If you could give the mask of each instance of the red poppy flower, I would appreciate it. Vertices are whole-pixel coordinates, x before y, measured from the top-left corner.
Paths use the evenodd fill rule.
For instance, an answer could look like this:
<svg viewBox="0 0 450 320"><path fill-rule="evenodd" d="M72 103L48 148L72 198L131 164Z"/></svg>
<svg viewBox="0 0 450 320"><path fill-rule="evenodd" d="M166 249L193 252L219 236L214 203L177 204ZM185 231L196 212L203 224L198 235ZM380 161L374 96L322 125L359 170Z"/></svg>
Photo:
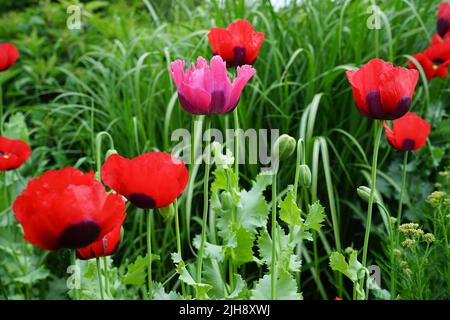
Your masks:
<svg viewBox="0 0 450 320"><path fill-rule="evenodd" d="M53 250L64 248L76 249L85 247L97 240L101 239L118 225L122 224L125 214L125 203L120 196L113 194L107 194L103 185L99 181L95 180L93 172L85 173L70 166L60 170L48 171L41 176L30 180L27 186L16 199L13 205L14 214L24 230L25 240L44 249Z"/></svg>
<svg viewBox="0 0 450 320"><path fill-rule="evenodd" d="M450 2L441 2L439 6L438 16L437 27L438 34L442 37L449 31L450 31Z"/></svg>
<svg viewBox="0 0 450 320"><path fill-rule="evenodd" d="M30 156L31 150L27 143L20 140L15 140L0 136L0 171L5 171L19 168Z"/></svg>
<svg viewBox="0 0 450 320"><path fill-rule="evenodd" d="M441 37L438 33L434 34L430 43L430 47L434 46L438 44L440 44L444 42L450 43L450 32L447 32L444 37Z"/></svg>
<svg viewBox="0 0 450 320"><path fill-rule="evenodd" d="M257 57L261 45L264 39L265 34L262 32L255 32L253 26L246 20L237 20L229 25L226 29L220 28L211 28L208 37L214 55L219 55L226 61L228 66L241 66L247 64L253 64Z"/></svg>
<svg viewBox="0 0 450 320"><path fill-rule="evenodd" d="M392 131L387 125L386 122L383 123L387 139L393 148L400 150L417 150L425 144L430 131L430 124L419 116L409 111L406 115L393 121L393 127Z"/></svg>
<svg viewBox="0 0 450 320"><path fill-rule="evenodd" d="M421 65L425 73L428 80L430 80L435 77L448 77L448 69L447 69L450 64L450 43L446 42L443 42L427 48L423 53L415 54L413 56ZM415 64L411 61L409 61L408 64L411 69L416 69Z"/></svg>
<svg viewBox="0 0 450 320"><path fill-rule="evenodd" d="M101 177L104 183L112 189L125 197L136 206L143 209L160 208L168 206L182 193L188 182L189 175L184 163L180 161L170 154L161 152L150 152L131 159L125 158L116 154L111 155L105 162L101 171Z"/></svg>
<svg viewBox="0 0 450 320"><path fill-rule="evenodd" d="M417 70L412 70L400 67L393 67L393 65L380 59L373 59L356 71L347 71L346 74L352 87L356 105L361 114L372 119L396 119L402 116L408 112L411 105L413 95L418 79L419 74Z"/></svg>
<svg viewBox="0 0 450 320"><path fill-rule="evenodd" d="M95 258L113 255L117 250L120 244L122 224L119 224L111 231L102 238L94 242L85 248L79 249L76 252L78 258L82 260L87 260Z"/></svg>
<svg viewBox="0 0 450 320"><path fill-rule="evenodd" d="M0 71L4 71L10 68L16 61L19 57L19 53L16 47L10 43L0 43Z"/></svg>

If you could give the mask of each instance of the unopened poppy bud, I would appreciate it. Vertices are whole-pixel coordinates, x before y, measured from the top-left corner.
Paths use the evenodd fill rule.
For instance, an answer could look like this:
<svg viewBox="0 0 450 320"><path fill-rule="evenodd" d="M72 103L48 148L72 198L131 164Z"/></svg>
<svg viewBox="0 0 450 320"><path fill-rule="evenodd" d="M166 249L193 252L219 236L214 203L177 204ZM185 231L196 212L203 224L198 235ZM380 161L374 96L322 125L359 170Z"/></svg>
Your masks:
<svg viewBox="0 0 450 320"><path fill-rule="evenodd" d="M220 197L221 197L221 201L223 209L228 210L233 208L235 201L234 203L233 198L230 192L226 191L222 193Z"/></svg>
<svg viewBox="0 0 450 320"><path fill-rule="evenodd" d="M306 187L306 188L310 187L311 183L311 173L310 169L308 165L302 164L299 168L299 185L302 187Z"/></svg>
<svg viewBox="0 0 450 320"><path fill-rule="evenodd" d="M280 161L284 160L288 158L294 153L296 146L296 140L292 137L286 134L282 134L274 143L272 153L273 157L277 157Z"/></svg>
<svg viewBox="0 0 450 320"><path fill-rule="evenodd" d="M369 202L371 190L369 187L365 186L361 186L357 188L357 192L360 198L365 201L368 202ZM374 203L380 202L379 201L379 199L375 192L374 199Z"/></svg>

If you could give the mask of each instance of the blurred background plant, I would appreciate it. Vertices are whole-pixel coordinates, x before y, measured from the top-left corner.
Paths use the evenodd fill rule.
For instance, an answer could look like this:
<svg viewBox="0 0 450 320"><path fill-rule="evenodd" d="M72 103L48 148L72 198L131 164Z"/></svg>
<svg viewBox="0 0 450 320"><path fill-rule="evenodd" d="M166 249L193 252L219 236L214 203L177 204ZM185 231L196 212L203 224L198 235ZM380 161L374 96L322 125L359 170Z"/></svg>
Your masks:
<svg viewBox="0 0 450 320"><path fill-rule="evenodd" d="M239 108L239 119L242 129L275 128L305 141L305 161L312 171L312 187L299 190L298 207L304 211L317 200L321 201L327 216L322 229L313 233L314 241L305 243L298 255L302 259L301 290L304 298L333 298L339 293L345 298L352 298L352 284L346 280L344 292L338 292L339 278L328 266L328 257L333 250L348 247L361 248L364 231L366 204L356 196L356 187L370 184L370 166L366 155L370 154L372 137L370 121L362 119L354 106L350 87L344 75L345 70L356 67L377 56L403 66L407 64L407 56L425 49L434 31L438 0L374 1L329 1L317 0L293 1L275 10L270 1L121 0L115 1L1 1L0 40L14 42L21 54L17 66L0 75L6 109L6 135L29 140L33 150L32 158L17 175L8 174L7 187L11 199L23 188L27 180L47 170L71 165L88 171L95 167L95 138L97 133L107 130L114 142L114 148L122 155L131 157L150 150L170 150L177 142L170 142L170 133L177 128L190 128L190 118L178 105L174 86L167 71L170 60L179 59L194 61L199 54L210 59L211 53L206 34L211 26L224 27L236 19L245 18L267 35L256 63L257 74L243 94ZM448 117L450 91L448 77L418 84L412 110L431 122L433 128L427 146L410 156L403 222L417 223L424 233L418 238L404 237L398 251L398 263L403 273L398 286L398 297L405 298L449 298L448 267L448 184L450 121ZM0 256L1 291L10 298L66 298L66 266L70 257L64 252L45 253L21 241L18 226L8 233L13 215L0 198L1 217ZM143 212L130 212L123 241L118 253L110 260L112 298L144 298L142 287L144 245ZM155 266L156 278L165 284L155 286L160 298L178 298L171 290L179 287L170 254L177 250L171 222L157 218L154 240L160 260ZM391 149L383 138L380 155L378 187L379 196L384 206L396 208L401 177L402 156ZM389 223L382 210L376 210L369 254L370 263L384 266L392 248L387 247ZM182 236L189 244L200 229L202 178L192 184L192 220L186 214L186 196L181 199ZM250 290L268 268L253 258L238 270L242 280ZM82 262L83 283L87 287L85 297L98 297L95 266ZM295 170L295 159L292 157L281 166L278 176L281 196L286 194ZM66 25L68 5L79 4L82 9L82 26L80 30L69 30ZM248 190L259 171L258 165L244 165L240 170L242 187ZM373 5L379 5L381 29L369 29L366 22L371 16L367 9ZM442 190L447 193L438 207L426 200L433 190ZM383 267L381 276L383 288L389 287L390 268ZM214 119L213 126L224 129L228 121L224 118ZM183 250L185 262L196 258L186 246ZM249 290L227 298L250 297ZM255 257L258 244L253 242Z"/></svg>

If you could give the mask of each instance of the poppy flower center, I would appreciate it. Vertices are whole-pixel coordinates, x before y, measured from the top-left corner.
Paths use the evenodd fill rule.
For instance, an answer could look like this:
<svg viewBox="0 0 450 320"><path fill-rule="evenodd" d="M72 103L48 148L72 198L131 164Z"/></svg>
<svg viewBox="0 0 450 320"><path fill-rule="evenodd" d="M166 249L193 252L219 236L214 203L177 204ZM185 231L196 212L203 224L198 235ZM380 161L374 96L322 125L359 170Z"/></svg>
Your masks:
<svg viewBox="0 0 450 320"><path fill-rule="evenodd" d="M155 200L151 197L147 195L140 193L133 193L129 195L129 201L133 203L136 206L143 209L151 209L155 208L156 204Z"/></svg>
<svg viewBox="0 0 450 320"><path fill-rule="evenodd" d="M11 154L0 151L0 157L4 158L5 159L9 159L11 155Z"/></svg>
<svg viewBox="0 0 450 320"><path fill-rule="evenodd" d="M237 47L233 48L233 65L235 66L239 66L244 64L245 60L246 53L246 49L243 47Z"/></svg>
<svg viewBox="0 0 450 320"><path fill-rule="evenodd" d="M382 106L381 101L380 92L376 91L372 91L367 94L366 99L366 104L372 116L376 118L381 118L382 114Z"/></svg>
<svg viewBox="0 0 450 320"><path fill-rule="evenodd" d="M415 141L411 139L406 139L403 141L402 148L404 150L410 151L413 150L415 145Z"/></svg>
<svg viewBox="0 0 450 320"><path fill-rule="evenodd" d="M64 231L59 240L60 247L68 248L72 249L83 248L95 241L100 233L100 228L96 222L88 220L90 221L85 221L75 224L68 226Z"/></svg>
<svg viewBox="0 0 450 320"><path fill-rule="evenodd" d="M438 19L437 26L438 34L442 37L444 37L446 33L450 30L450 22L447 20L443 18L439 18L441 19Z"/></svg>

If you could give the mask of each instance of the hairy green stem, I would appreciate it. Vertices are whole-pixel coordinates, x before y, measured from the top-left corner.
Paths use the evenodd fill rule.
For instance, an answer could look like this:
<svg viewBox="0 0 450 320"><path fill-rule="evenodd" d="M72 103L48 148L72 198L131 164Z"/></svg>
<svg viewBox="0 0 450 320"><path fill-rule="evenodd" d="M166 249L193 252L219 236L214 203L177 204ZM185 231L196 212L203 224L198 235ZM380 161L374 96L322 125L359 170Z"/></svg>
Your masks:
<svg viewBox="0 0 450 320"><path fill-rule="evenodd" d="M391 283L391 298L395 299L396 291L396 284L397 268L395 262L395 256L393 251L397 247L399 242L399 238L398 229L401 223L402 210L403 206L403 198L405 189L406 179L406 169L408 158L408 151L405 151L404 156L402 170L402 179L400 193L399 197L399 201L396 220L395 227L391 229L391 239L393 239L391 246L391 266L392 270Z"/></svg>
<svg viewBox="0 0 450 320"><path fill-rule="evenodd" d="M180 233L179 216L178 203L178 199L176 198L173 203L174 207L175 227L176 234L177 252L180 258L182 259L182 255L181 238ZM181 283L182 294L184 298L186 294L185 286L184 282L181 282Z"/></svg>
<svg viewBox="0 0 450 320"><path fill-rule="evenodd" d="M71 250L71 265L73 266L77 266L76 250ZM76 288L72 289L74 290L74 294L75 300L80 300L80 295L79 288L74 287ZM80 280L81 282L81 279ZM81 283L80 284L81 286Z"/></svg>
<svg viewBox="0 0 450 320"><path fill-rule="evenodd" d="M238 112L238 108L236 108L233 113L234 127L235 132L234 141L234 167L236 179L236 181L239 181L239 123Z"/></svg>
<svg viewBox="0 0 450 320"><path fill-rule="evenodd" d="M375 138L374 143L372 164L371 173L371 188L369 199L366 224L363 248L362 263L366 268L368 247L371 228L373 207L376 188L377 168L378 154L381 137L383 126L377 120L375 123ZM364 282L364 277L361 282L361 288L363 288ZM368 297L368 289L365 296L366 300Z"/></svg>
<svg viewBox="0 0 450 320"><path fill-rule="evenodd" d="M152 243L151 239L152 223L152 219L153 211L151 208L150 210L146 210L147 220L147 244L148 266L148 270L147 268L148 276L148 296L149 300L152 300L153 296L152 273Z"/></svg>
<svg viewBox="0 0 450 320"><path fill-rule="evenodd" d="M204 196L202 224L201 239L200 248L199 246L197 261L197 282L201 284L202 278L202 273L203 253L206 240L207 217L208 215L209 193L209 184L210 162L210 143L211 135L210 137L211 120L208 115L205 120L206 122L207 143L206 150L205 166L204 183Z"/></svg>
<svg viewBox="0 0 450 320"><path fill-rule="evenodd" d="M101 300L104 300L104 294L102 281L101 277L101 273L100 260L97 256L96 261L96 266L98 279L99 287L100 294Z"/></svg>
<svg viewBox="0 0 450 320"><path fill-rule="evenodd" d="M272 241L272 250L271 273L271 296L272 300L276 300L276 241L277 219L276 221L277 215L277 175L274 171L272 181L272 223L271 221L272 227L271 233Z"/></svg>

